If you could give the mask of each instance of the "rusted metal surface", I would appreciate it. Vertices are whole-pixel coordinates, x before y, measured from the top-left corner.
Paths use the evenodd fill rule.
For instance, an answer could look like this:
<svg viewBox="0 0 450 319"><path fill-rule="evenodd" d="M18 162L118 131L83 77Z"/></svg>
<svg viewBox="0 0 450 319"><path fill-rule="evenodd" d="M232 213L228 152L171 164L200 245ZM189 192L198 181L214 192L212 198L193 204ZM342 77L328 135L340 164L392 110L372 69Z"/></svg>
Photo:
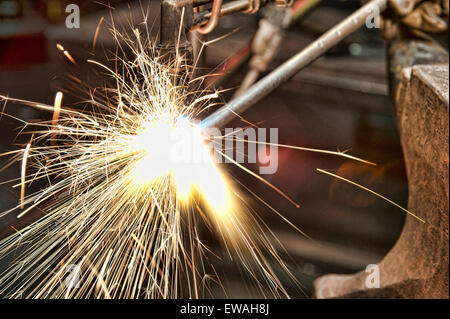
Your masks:
<svg viewBox="0 0 450 319"><path fill-rule="evenodd" d="M403 64L401 81L394 85L396 115L407 171L409 192L408 209L426 221L425 225L409 215L406 219L403 231L394 247L378 264L380 273L380 288L368 288L366 281L369 274L365 270L353 275L328 275L318 278L315 282L315 297L321 298L449 298L449 292L448 225L449 195L449 92L449 68L447 64L419 65L407 67ZM420 48L429 54L430 60L435 49L432 44L428 50L423 42ZM397 60L391 58L391 71L396 61L405 61L414 62L414 57L399 59L397 54ZM412 47L417 47L417 43L412 43Z"/></svg>
<svg viewBox="0 0 450 319"><path fill-rule="evenodd" d="M188 40L187 34L192 26L193 13L192 4L184 4L184 0L163 0L161 3L159 46L158 47L162 55L168 54L170 59L177 55L183 57L188 61L192 61L192 46ZM183 2L183 6L179 4Z"/></svg>
<svg viewBox="0 0 450 319"><path fill-rule="evenodd" d="M440 46L432 42L424 40L399 39L389 44L388 54L389 82L392 102L395 103L397 89L402 80L404 69L416 65L447 63L449 58L447 51ZM399 109L397 106L397 112Z"/></svg>

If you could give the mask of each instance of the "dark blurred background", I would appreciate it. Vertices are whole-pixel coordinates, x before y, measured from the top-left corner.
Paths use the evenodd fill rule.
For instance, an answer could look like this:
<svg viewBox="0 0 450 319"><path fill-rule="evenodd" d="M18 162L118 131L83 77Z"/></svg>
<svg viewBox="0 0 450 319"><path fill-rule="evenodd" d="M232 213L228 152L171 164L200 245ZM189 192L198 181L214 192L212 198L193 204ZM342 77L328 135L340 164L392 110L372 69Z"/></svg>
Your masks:
<svg viewBox="0 0 450 319"><path fill-rule="evenodd" d="M291 288L294 297L307 297L311 294L313 280L326 272L353 273L381 260L394 244L401 230L404 220L404 212L366 192L317 172L315 168L332 169L339 174L369 187L403 206L407 205L407 186L403 159L388 93L386 74L385 45L376 29L363 28L260 102L245 114L247 119L262 126L279 128L279 143L332 150L350 150L351 154L378 163L375 167L327 155L284 149L279 149L279 171L267 179L300 204L298 210L273 190L237 169L229 167L230 173L256 193L315 240L304 239L274 214L249 195L250 206L261 215L287 249L292 258L290 264L295 274L304 287L304 293ZM66 78L68 74L73 74L93 87L98 83L98 76L85 60L93 58L102 61L107 53L114 52L114 41L107 29L112 14L117 24L126 26L128 20L143 21L139 1L109 1L112 10L96 1L54 0L20 1L0 0L0 94L22 99L52 104L57 89L65 91L64 104L73 106L79 101L78 88ZM304 17L291 28L283 43L283 48L273 63L274 67L300 50L359 6L359 1L336 1L326 0ZM204 52L203 71L217 69L247 45L257 29L259 15L238 14L220 20L219 26L207 39L228 35L223 39L208 46ZM5 182L20 175L19 161L0 172L0 211L8 210L18 204L20 190ZM0 153L24 146L25 140L17 136L21 123L4 115L0 127ZM256 297L255 292L243 289L238 270L221 264L226 276L224 281L231 297ZM49 115L19 104L7 103L5 113L27 121L50 118ZM37 218L37 213L19 221L11 214L0 219L0 239L12 232L12 225L17 229ZM81 9L81 29L67 29L64 24L65 16L64 7L70 3L77 3ZM220 88L236 88L248 69L244 64L220 82ZM141 0L144 6L150 5L150 19L155 35L158 28L159 2ZM61 43L78 63L73 65L55 46ZM96 28L102 16L106 20L101 27L95 49L92 45ZM223 95L224 102L233 95L231 91ZM237 120L231 127L243 126ZM8 158L0 157L3 166Z"/></svg>

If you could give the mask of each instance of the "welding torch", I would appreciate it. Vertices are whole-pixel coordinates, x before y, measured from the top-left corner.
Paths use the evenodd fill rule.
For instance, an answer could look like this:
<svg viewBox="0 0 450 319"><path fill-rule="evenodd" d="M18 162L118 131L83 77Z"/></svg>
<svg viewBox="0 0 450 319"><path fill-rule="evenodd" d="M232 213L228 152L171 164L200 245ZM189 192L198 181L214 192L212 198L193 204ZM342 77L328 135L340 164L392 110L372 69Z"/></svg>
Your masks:
<svg viewBox="0 0 450 319"><path fill-rule="evenodd" d="M202 121L201 125L204 129L213 127L218 128L222 128L231 121L274 90L317 59L340 42L346 37L357 30L364 25L369 18L374 18L388 7L388 0L372 0L364 5L337 25L324 34L304 49L292 57L256 83L240 95L236 97L219 109L208 116Z"/></svg>

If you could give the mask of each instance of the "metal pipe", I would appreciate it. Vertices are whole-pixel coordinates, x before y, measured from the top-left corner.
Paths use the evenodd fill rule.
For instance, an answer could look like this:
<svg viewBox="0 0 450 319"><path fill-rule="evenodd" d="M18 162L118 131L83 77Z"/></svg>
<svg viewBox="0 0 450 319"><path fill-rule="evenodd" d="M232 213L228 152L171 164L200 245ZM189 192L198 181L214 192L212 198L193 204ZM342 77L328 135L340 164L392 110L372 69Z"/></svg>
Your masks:
<svg viewBox="0 0 450 319"><path fill-rule="evenodd" d="M173 64L173 68L172 72L177 75L177 83L187 82L190 74L188 71L188 66L193 64L192 46L188 39L187 34L192 27L193 11L192 4L188 4L183 0L162 0L160 7L161 11L160 18L160 22L159 43L157 47L160 57L165 61L179 61L179 63ZM184 7L180 4L185 4Z"/></svg>
<svg viewBox="0 0 450 319"><path fill-rule="evenodd" d="M190 44L187 38L187 33L190 29L192 25L192 5L181 6L181 4L185 2L184 0L163 0L160 7L161 9L160 19L159 46L162 50L176 52L178 49L192 51Z"/></svg>
<svg viewBox="0 0 450 319"><path fill-rule="evenodd" d="M240 12L248 8L249 6L249 0L235 0L237 1L233 1L223 4L219 13L219 17L222 17L230 15L234 13ZM205 22L205 20L210 18L212 13L210 12L212 11L205 11L198 13L194 14L194 20L193 25L196 26L200 24Z"/></svg>
<svg viewBox="0 0 450 319"><path fill-rule="evenodd" d="M211 16L206 24L202 26L197 27L196 31L202 34L206 34L209 33L214 30L214 29L217 25L219 20L219 16L221 9L222 4L222 0L214 0L211 12Z"/></svg>
<svg viewBox="0 0 450 319"><path fill-rule="evenodd" d="M261 5L261 1L259 0L249 0L249 4L248 9L244 11L244 13L249 14L253 14L257 12L260 9Z"/></svg>
<svg viewBox="0 0 450 319"><path fill-rule="evenodd" d="M314 61L349 35L358 29L365 23L367 18L376 13L376 6L381 14L387 7L388 0L372 0L331 29L303 50L291 58L237 97L212 114L205 118L202 122L202 127L223 127L237 116L245 111L251 106L270 93L279 86Z"/></svg>
<svg viewBox="0 0 450 319"><path fill-rule="evenodd" d="M191 5L196 6L201 5L212 2L214 0L180 0L174 5L177 7L182 7L187 5Z"/></svg>

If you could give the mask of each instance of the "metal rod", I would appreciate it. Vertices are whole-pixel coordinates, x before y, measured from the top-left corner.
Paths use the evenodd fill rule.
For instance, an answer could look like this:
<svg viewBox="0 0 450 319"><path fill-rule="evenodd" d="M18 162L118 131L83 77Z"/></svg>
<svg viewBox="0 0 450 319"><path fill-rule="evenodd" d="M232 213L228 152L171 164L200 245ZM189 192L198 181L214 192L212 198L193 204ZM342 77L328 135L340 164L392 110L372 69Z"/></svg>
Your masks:
<svg viewBox="0 0 450 319"><path fill-rule="evenodd" d="M376 6L381 14L387 8L387 0L373 0L363 6L340 23L331 29L303 50L285 62L269 74L256 83L246 91L207 117L202 122L202 127L223 127L237 116L245 111L251 106L270 93L279 86L314 61L349 35L358 29L365 23L367 18L376 13Z"/></svg>
<svg viewBox="0 0 450 319"><path fill-rule="evenodd" d="M185 47L190 45L187 39L187 33L191 27L193 17L192 14L192 5L180 6L180 4L185 0L162 0L160 6L161 10L160 19L160 38L159 45L162 47L167 47L174 50L177 46Z"/></svg>
<svg viewBox="0 0 450 319"><path fill-rule="evenodd" d="M197 6L195 5L200 5L212 2L214 0L178 0L180 1L175 1L175 5L176 7L180 7L188 5L192 5Z"/></svg>
<svg viewBox="0 0 450 319"><path fill-rule="evenodd" d="M222 0L214 0L213 2L213 6L211 12L211 16L206 24L201 26L197 27L196 31L202 34L206 34L212 32L217 25L219 20L219 16L221 9L222 4Z"/></svg>
<svg viewBox="0 0 450 319"><path fill-rule="evenodd" d="M222 17L230 15L235 13L240 12L248 8L249 6L249 0L235 0L237 1L233 1L223 4L219 13L219 17ZM204 22L211 17L211 11L205 11L198 13L194 14L194 20L193 25L196 26Z"/></svg>

